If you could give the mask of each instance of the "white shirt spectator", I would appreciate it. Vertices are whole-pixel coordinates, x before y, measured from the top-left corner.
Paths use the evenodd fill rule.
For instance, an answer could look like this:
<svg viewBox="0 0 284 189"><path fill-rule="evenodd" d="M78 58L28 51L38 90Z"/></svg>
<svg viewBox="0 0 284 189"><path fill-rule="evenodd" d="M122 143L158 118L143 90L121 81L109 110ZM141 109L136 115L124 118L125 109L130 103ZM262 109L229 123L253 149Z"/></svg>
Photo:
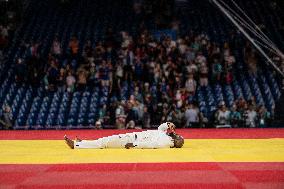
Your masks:
<svg viewBox="0 0 284 189"><path fill-rule="evenodd" d="M218 110L217 121L218 119L218 124L224 125L228 125L229 123L230 115L230 111L226 110L224 111L220 110L219 112Z"/></svg>
<svg viewBox="0 0 284 189"><path fill-rule="evenodd" d="M185 113L186 124L188 127L190 123L195 123L199 122L199 110L196 108L191 108L187 109Z"/></svg>
<svg viewBox="0 0 284 189"><path fill-rule="evenodd" d="M250 126L251 127L256 127L256 123L257 115L256 111L252 110L248 110L247 115L246 125Z"/></svg>

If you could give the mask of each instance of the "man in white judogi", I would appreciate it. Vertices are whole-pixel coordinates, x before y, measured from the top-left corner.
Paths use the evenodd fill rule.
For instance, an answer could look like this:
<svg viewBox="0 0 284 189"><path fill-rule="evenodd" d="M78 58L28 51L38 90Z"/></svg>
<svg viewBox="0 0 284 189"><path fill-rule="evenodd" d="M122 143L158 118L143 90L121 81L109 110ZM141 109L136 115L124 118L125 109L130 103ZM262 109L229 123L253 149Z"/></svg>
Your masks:
<svg viewBox="0 0 284 189"><path fill-rule="evenodd" d="M73 149L73 148L78 149L86 149L91 148L95 149L112 148L133 148L146 149L161 148L165 148L182 147L184 141L182 137L176 134L174 130L175 126L169 122L167 122L160 125L157 130L149 130L140 132L136 132L123 134L114 135L97 139L97 140L80 140L73 141L65 136L65 140L69 147Z"/></svg>

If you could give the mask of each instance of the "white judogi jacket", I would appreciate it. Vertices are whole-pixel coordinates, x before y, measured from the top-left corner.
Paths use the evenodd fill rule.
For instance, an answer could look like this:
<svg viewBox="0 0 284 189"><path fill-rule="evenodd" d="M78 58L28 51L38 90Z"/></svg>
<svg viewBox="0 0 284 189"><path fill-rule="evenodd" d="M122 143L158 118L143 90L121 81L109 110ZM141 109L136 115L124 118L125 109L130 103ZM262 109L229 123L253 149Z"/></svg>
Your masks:
<svg viewBox="0 0 284 189"><path fill-rule="evenodd" d="M162 123L158 128L158 130L163 132L166 133L167 133L168 127L169 129L168 123L170 122L164 122L166 123Z"/></svg>
<svg viewBox="0 0 284 189"><path fill-rule="evenodd" d="M74 149L79 148L77 149L84 148L92 148L96 149L107 148L125 148L126 143L133 143L134 147L134 148L143 149L164 148L169 148L174 146L174 142L172 138L166 134L167 128L168 127L166 123L164 123L158 127L158 130L150 130L139 132L128 133L124 134L114 135L106 137L100 138L96 140L88 141L90 140L83 140L79 142L75 142L74 145Z"/></svg>

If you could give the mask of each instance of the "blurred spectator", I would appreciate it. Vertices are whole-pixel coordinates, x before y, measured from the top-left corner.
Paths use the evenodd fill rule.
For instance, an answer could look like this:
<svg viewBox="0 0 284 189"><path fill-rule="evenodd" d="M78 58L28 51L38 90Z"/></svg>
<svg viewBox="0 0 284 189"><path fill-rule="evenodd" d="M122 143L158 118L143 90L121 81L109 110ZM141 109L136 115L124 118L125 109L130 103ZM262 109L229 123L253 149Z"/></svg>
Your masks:
<svg viewBox="0 0 284 189"><path fill-rule="evenodd" d="M58 39L59 38L55 38L55 40L53 42L51 52L55 57L59 58L60 54L61 56L62 50L61 49L61 45Z"/></svg>
<svg viewBox="0 0 284 189"><path fill-rule="evenodd" d="M126 48L128 47L124 46L122 48L123 51L122 52L123 68L124 72L125 80L130 81L132 80L133 76L134 57L134 55L132 51Z"/></svg>
<svg viewBox="0 0 284 189"><path fill-rule="evenodd" d="M195 94L196 89L197 85L197 84L194 78L193 79L193 74L189 74L189 76L185 84L185 87L187 91L189 94L190 95L194 96Z"/></svg>
<svg viewBox="0 0 284 189"><path fill-rule="evenodd" d="M128 129L134 129L136 125L134 120L130 120L129 123L128 121L125 128Z"/></svg>
<svg viewBox="0 0 284 189"><path fill-rule="evenodd" d="M190 103L186 109L185 113L186 127L199 127L200 125L199 113L199 109L192 104L191 105Z"/></svg>
<svg viewBox="0 0 284 189"><path fill-rule="evenodd" d="M73 36L70 41L69 44L69 49L70 47L72 57L75 58L77 56L79 48L79 43L78 39L74 36Z"/></svg>
<svg viewBox="0 0 284 189"><path fill-rule="evenodd" d="M95 125L95 129L99 129L97 130L102 129L102 123L100 121L96 121Z"/></svg>
<svg viewBox="0 0 284 189"><path fill-rule="evenodd" d="M224 55L225 64L225 68L228 72L232 72L233 68L233 64L234 65L236 61L234 56L230 53L230 52L229 50L227 55Z"/></svg>
<svg viewBox="0 0 284 189"><path fill-rule="evenodd" d="M15 78L16 82L20 83L24 81L26 74L26 66L24 62L23 63L22 59L19 58L17 61L17 63L15 67Z"/></svg>
<svg viewBox="0 0 284 189"><path fill-rule="evenodd" d="M9 30L8 26L6 27L2 25L0 25L0 54L2 54L2 52L6 46L7 46L9 41L8 40L8 30Z"/></svg>
<svg viewBox="0 0 284 189"><path fill-rule="evenodd" d="M121 102L116 109L115 113L116 119L116 128L119 129L123 129L125 128L125 124L126 116L124 110L124 106L123 108L124 103L122 102Z"/></svg>
<svg viewBox="0 0 284 189"><path fill-rule="evenodd" d="M231 83L233 80L233 66L235 62L236 61L234 56L231 53L229 48L227 48L227 50L226 48L224 52L225 68L224 66L225 74L225 78L226 84L231 84Z"/></svg>
<svg viewBox="0 0 284 189"><path fill-rule="evenodd" d="M193 65L192 61L195 59L195 53L191 47L188 47L186 50L185 54L186 60L187 61L189 62L189 68L191 64L192 65ZM195 69L197 70L197 66ZM189 69L188 71L190 72Z"/></svg>
<svg viewBox="0 0 284 189"><path fill-rule="evenodd" d="M67 91L69 92L73 92L75 89L75 84L76 80L74 76L73 76L71 71L69 71L67 76L66 79Z"/></svg>
<svg viewBox="0 0 284 189"><path fill-rule="evenodd" d="M93 87L91 86L98 86L100 83L100 79L99 72L96 67L95 65L92 65L90 69L88 81L89 85L89 86Z"/></svg>
<svg viewBox="0 0 284 189"><path fill-rule="evenodd" d="M162 106L162 113L161 111L162 115L161 113L162 116L160 122L162 123L167 121L167 117L169 113L169 109L168 104L164 103Z"/></svg>
<svg viewBox="0 0 284 189"><path fill-rule="evenodd" d="M2 128L7 129L12 129L13 127L13 120L12 116L13 117L10 106L6 105L4 108L3 113L0 120L0 126L1 124Z"/></svg>
<svg viewBox="0 0 284 189"><path fill-rule="evenodd" d="M139 102L143 102L143 97L139 90L139 87L135 87L133 95L137 101L138 100Z"/></svg>
<svg viewBox="0 0 284 189"><path fill-rule="evenodd" d="M134 69L135 76L135 80L139 80L138 81L142 79L143 77L143 64L141 60L139 59L141 58L136 57Z"/></svg>
<svg viewBox="0 0 284 189"><path fill-rule="evenodd" d="M224 75L225 77L225 84L230 85L231 84L233 80L233 76L232 73L226 70L224 74L226 75Z"/></svg>
<svg viewBox="0 0 284 189"><path fill-rule="evenodd" d="M9 31L8 33L9 29L9 26L0 25L0 35L6 39L8 39L8 37Z"/></svg>
<svg viewBox="0 0 284 189"><path fill-rule="evenodd" d="M99 112L99 116L98 121L102 124L100 125L105 125L109 123L109 116L107 110L107 105L105 104L101 107L103 108L100 108Z"/></svg>
<svg viewBox="0 0 284 189"><path fill-rule="evenodd" d="M110 84L110 75L109 75L111 70L110 69L106 62L107 61L103 61L101 66L99 70L100 74L101 85L103 86L107 86L107 88Z"/></svg>
<svg viewBox="0 0 284 189"><path fill-rule="evenodd" d="M230 126L230 112L225 105L225 103L223 102L221 102L220 107L216 113L215 117L216 119L216 126Z"/></svg>
<svg viewBox="0 0 284 189"><path fill-rule="evenodd" d="M179 128L183 127L183 122L182 124L183 119L183 115L180 109L179 109L174 106L174 108L173 106L167 117L167 121L169 121L175 124L176 127Z"/></svg>
<svg viewBox="0 0 284 189"><path fill-rule="evenodd" d="M241 125L241 121L242 117L240 112L238 112L237 107L234 103L234 105L232 107L230 115L230 122L233 128L234 127L240 127Z"/></svg>
<svg viewBox="0 0 284 189"><path fill-rule="evenodd" d="M64 92L65 90L66 73L65 69L63 68L61 68L60 71L57 82L58 91L60 92Z"/></svg>
<svg viewBox="0 0 284 189"><path fill-rule="evenodd" d="M253 96L247 101L249 102L247 102L250 107L251 105L253 109L256 110L257 106L255 99L255 97Z"/></svg>
<svg viewBox="0 0 284 189"><path fill-rule="evenodd" d="M79 91L84 91L86 87L87 83L87 73L85 69L82 69L78 71L77 76L78 76L77 89Z"/></svg>
<svg viewBox="0 0 284 189"><path fill-rule="evenodd" d="M150 121L151 123L151 118L149 112L148 113L148 108L145 106L144 105L142 120L142 128L148 129L151 128Z"/></svg>
<svg viewBox="0 0 284 189"><path fill-rule="evenodd" d="M124 73L123 70L122 64L121 61L118 61L118 64L117 64L114 77L117 83L119 89L121 89L121 82L123 78Z"/></svg>
<svg viewBox="0 0 284 189"><path fill-rule="evenodd" d="M257 121L257 112L255 111L253 106L249 106L249 107L245 112L244 114L245 124L246 127L256 127Z"/></svg>
<svg viewBox="0 0 284 189"><path fill-rule="evenodd" d="M90 40L88 40L85 45L84 47L83 56L83 58L84 56L86 60L85 60L89 65L94 64L94 50L93 48Z"/></svg>
<svg viewBox="0 0 284 189"><path fill-rule="evenodd" d="M180 90L177 90L175 97L177 107L180 108L181 108L183 104L182 93Z"/></svg>
<svg viewBox="0 0 284 189"><path fill-rule="evenodd" d="M214 59L214 61L212 65L212 75L213 81L218 82L220 82L221 79L222 67L221 63L216 59Z"/></svg>
<svg viewBox="0 0 284 189"><path fill-rule="evenodd" d="M242 96L241 98L240 98L236 101L237 109L241 114L243 114L247 105L247 103Z"/></svg>
<svg viewBox="0 0 284 189"><path fill-rule="evenodd" d="M127 104L127 109L126 124L126 129L134 129L135 126L138 119L138 117L137 113L134 108L134 106L135 102L130 101L135 99L130 99L130 100Z"/></svg>
<svg viewBox="0 0 284 189"><path fill-rule="evenodd" d="M258 118L259 122L258 123L259 127L263 128L269 126L271 119L271 115L267 110L265 107L266 106L261 105L258 111Z"/></svg>
<svg viewBox="0 0 284 189"><path fill-rule="evenodd" d="M200 81L199 79L200 86L205 86L205 88L208 84L208 68L206 64L204 63L202 63L200 67L200 75L199 73Z"/></svg>
<svg viewBox="0 0 284 189"><path fill-rule="evenodd" d="M196 65L196 64L193 63L193 61L189 61L187 66L186 67L188 73L192 73L193 74L197 73L198 69Z"/></svg>
<svg viewBox="0 0 284 189"><path fill-rule="evenodd" d="M55 62L53 61L52 61L50 66L48 70L47 71L48 87L48 88L50 91L54 91L57 84L57 80L59 75L59 72Z"/></svg>
<svg viewBox="0 0 284 189"><path fill-rule="evenodd" d="M254 75L258 74L257 73L257 61L256 54L252 48L249 43L247 43L244 50L245 61L247 65L250 72L251 73Z"/></svg>
<svg viewBox="0 0 284 189"><path fill-rule="evenodd" d="M38 50L39 48L39 43L35 42L31 42L33 43L29 46L28 52L28 56L31 57L33 57L34 58L39 56Z"/></svg>
<svg viewBox="0 0 284 189"><path fill-rule="evenodd" d="M0 36L0 53L3 54L3 51L6 46L7 46L8 42L8 40L1 35Z"/></svg>
<svg viewBox="0 0 284 189"><path fill-rule="evenodd" d="M197 56L195 60L196 63L199 68L201 64L206 63L207 59L206 61L206 57L202 54L203 53L199 51L197 54Z"/></svg>

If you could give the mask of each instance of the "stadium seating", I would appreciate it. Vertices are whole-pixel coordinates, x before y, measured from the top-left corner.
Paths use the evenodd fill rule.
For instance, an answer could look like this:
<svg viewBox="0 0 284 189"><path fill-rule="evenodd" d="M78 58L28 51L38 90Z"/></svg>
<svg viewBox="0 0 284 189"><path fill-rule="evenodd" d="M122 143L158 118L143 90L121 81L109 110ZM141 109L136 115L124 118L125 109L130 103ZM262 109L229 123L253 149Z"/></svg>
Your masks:
<svg viewBox="0 0 284 189"><path fill-rule="evenodd" d="M0 108L7 103L11 106L16 129L31 129L92 128L98 116L99 107L108 102L108 89L97 87L80 92L69 93L65 92L46 92L43 87L36 88L26 85L16 85L14 79L13 68L18 57L24 57L29 56L20 45L22 41L42 41L41 55L47 56L53 40L57 35L65 52L70 38L74 34L80 40L79 53L82 53L84 43L89 39L93 42L104 39L106 30L110 27L115 31L127 30L133 36L139 29L135 21L135 16L131 9L131 1L113 1L109 0L99 1L88 0L84 1L75 1L67 8L58 6L52 1L38 1L34 0L26 11L24 21L17 30L6 55L6 63L0 66ZM225 101L227 106L231 107L235 99L242 97L248 100L254 95L258 104L264 104L270 111L281 96L279 81L271 73L264 69L259 70L256 77L245 71L241 45L235 49L233 53L237 61L234 74L235 79L231 85L210 84L206 87L198 87L195 98L198 100L200 109L206 117L210 118L220 102ZM229 34L233 27L214 7L206 1L201 1L189 1L182 4L182 13L179 18L181 21L180 32L182 36L188 29L198 33L207 33L213 41L222 43L230 38ZM240 4L246 9L255 10L250 12L250 16L259 19L272 29L267 31L269 36L273 36L273 40L280 45L284 45L284 39L277 29L282 20L267 5L268 1L250 1L240 0ZM122 83L121 100L127 100L134 89L127 83ZM150 21L147 27L151 30L155 30L155 25ZM263 15L274 15L264 17Z"/></svg>

